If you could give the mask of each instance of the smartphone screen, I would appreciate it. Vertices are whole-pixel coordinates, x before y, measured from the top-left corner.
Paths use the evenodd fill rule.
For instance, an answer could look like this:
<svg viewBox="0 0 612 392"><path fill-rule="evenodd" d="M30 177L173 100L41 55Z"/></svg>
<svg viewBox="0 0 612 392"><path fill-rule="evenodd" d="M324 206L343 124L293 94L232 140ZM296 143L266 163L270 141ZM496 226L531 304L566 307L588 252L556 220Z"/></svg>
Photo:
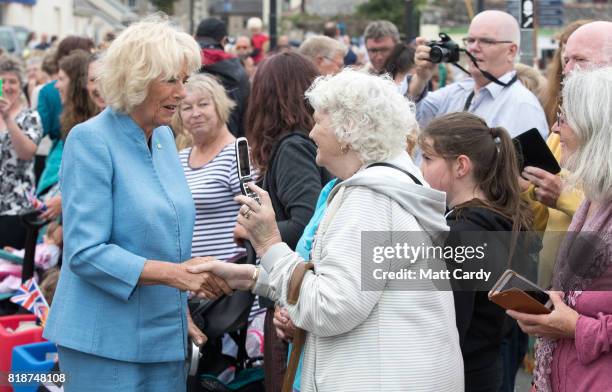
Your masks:
<svg viewBox="0 0 612 392"><path fill-rule="evenodd" d="M506 283L502 289L502 291L512 288L516 288L523 291L539 302L543 305L546 305L549 300L549 295L534 284L521 277L517 275L512 275Z"/></svg>
<svg viewBox="0 0 612 392"><path fill-rule="evenodd" d="M238 140L237 145L237 153L239 172L239 178L247 177L250 176L250 162L249 155L248 144L246 140Z"/></svg>

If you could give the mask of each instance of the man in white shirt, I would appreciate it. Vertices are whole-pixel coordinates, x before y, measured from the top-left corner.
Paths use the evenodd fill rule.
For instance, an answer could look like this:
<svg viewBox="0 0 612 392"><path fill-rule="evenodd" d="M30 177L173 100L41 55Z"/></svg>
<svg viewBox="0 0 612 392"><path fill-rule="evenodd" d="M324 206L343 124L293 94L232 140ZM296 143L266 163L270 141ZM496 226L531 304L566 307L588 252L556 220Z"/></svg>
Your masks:
<svg viewBox="0 0 612 392"><path fill-rule="evenodd" d="M520 30L517 22L511 15L501 11L484 11L475 16L468 31L468 36L464 38L465 49L473 56L474 61L469 61L468 69L471 77L436 91L428 93L426 88L436 65L429 60L431 48L426 45L427 41L423 36L416 39L417 48L415 55L415 74L410 81L409 96L417 98L417 118L421 127L425 127L433 118L452 112L467 111L482 117L490 127L504 127L514 137L532 128L537 128L545 140L549 130L544 112L537 98L517 80L514 65L520 46Z"/></svg>
<svg viewBox="0 0 612 392"><path fill-rule="evenodd" d="M384 20L378 20L369 23L366 27L364 34L365 44L369 60L365 67L366 71L376 74L382 71L385 63L394 48L400 41L399 32L397 28L392 22Z"/></svg>

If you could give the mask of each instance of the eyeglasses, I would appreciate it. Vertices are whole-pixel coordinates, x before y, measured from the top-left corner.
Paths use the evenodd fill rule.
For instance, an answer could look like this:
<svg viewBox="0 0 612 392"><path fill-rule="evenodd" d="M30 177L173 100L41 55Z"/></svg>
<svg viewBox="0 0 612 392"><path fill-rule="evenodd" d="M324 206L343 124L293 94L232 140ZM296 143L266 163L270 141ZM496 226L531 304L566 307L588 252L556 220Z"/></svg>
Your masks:
<svg viewBox="0 0 612 392"><path fill-rule="evenodd" d="M389 52L394 48L391 47L383 47L379 48L366 48L367 51L370 55L385 54Z"/></svg>
<svg viewBox="0 0 612 392"><path fill-rule="evenodd" d="M565 112L561 106L559 106L557 113L557 117L556 126L559 127L563 126L563 125L567 124L567 121Z"/></svg>
<svg viewBox="0 0 612 392"><path fill-rule="evenodd" d="M343 68L344 66L344 62L342 61L335 61L335 59L325 56L321 56L325 59L333 63L339 68Z"/></svg>
<svg viewBox="0 0 612 392"><path fill-rule="evenodd" d="M488 38L463 37L462 41L465 46L471 45L477 42L482 46L491 46L499 44L512 43L513 43L513 41L503 40L496 40L489 38Z"/></svg>

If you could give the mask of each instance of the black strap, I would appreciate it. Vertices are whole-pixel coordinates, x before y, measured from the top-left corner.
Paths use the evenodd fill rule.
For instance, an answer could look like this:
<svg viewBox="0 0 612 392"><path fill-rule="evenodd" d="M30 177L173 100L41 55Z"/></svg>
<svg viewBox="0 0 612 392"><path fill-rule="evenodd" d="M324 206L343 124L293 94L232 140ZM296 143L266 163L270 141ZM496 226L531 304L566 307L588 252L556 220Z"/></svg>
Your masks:
<svg viewBox="0 0 612 392"><path fill-rule="evenodd" d="M507 83L505 84L494 78L492 78L486 77L488 78L495 83L499 84L505 88L510 86L519 79L516 73L513 78ZM467 98L463 109L464 112L469 111L470 106L474 97L475 93L476 92L472 91ZM480 71L484 73L487 71ZM491 74L486 73L489 75Z"/></svg>
<svg viewBox="0 0 612 392"><path fill-rule="evenodd" d="M376 162L369 165L368 168L372 167L379 166L389 167L400 171L407 175L418 185L423 185L420 181L419 179L409 172L395 165L385 162Z"/></svg>
<svg viewBox="0 0 612 392"><path fill-rule="evenodd" d="M486 71L481 69L478 65L476 58L470 52L465 49L459 49L467 55L474 65L481 73L484 76L491 81L503 87L508 87L512 85L518 78L518 74L515 74L513 78L507 83L503 83L490 73ZM466 73L471 76L471 74L457 63L452 63Z"/></svg>
<svg viewBox="0 0 612 392"><path fill-rule="evenodd" d="M464 106L463 110L464 112L468 111L468 110L470 106L472 101L475 94L474 90L473 92L472 90L471 92L467 98L465 103Z"/></svg>

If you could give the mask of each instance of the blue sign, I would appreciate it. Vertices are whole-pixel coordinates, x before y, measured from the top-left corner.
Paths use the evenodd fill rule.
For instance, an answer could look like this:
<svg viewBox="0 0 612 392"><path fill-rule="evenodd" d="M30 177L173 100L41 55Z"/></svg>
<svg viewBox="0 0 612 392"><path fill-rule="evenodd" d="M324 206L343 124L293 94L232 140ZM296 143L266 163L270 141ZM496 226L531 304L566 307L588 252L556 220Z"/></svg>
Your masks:
<svg viewBox="0 0 612 392"><path fill-rule="evenodd" d="M537 2L540 9L544 7L561 7L562 5L562 1L560 0L541 0Z"/></svg>
<svg viewBox="0 0 612 392"><path fill-rule="evenodd" d="M563 18L559 17L561 18L540 18L538 22L539 26L544 26L557 27L562 26L564 25Z"/></svg>
<svg viewBox="0 0 612 392"><path fill-rule="evenodd" d="M563 26L564 22L563 13L564 15L563 5L561 0L540 0L538 3L538 9L537 13L538 23L541 26L549 26L556 27Z"/></svg>
<svg viewBox="0 0 612 392"><path fill-rule="evenodd" d="M29 5L34 5L36 4L36 0L0 0L0 3L19 3Z"/></svg>
<svg viewBox="0 0 612 392"><path fill-rule="evenodd" d="M556 9L553 8L549 9L541 9L538 14L539 17L550 17L548 16L557 17L562 17L563 15L563 10L561 9Z"/></svg>

